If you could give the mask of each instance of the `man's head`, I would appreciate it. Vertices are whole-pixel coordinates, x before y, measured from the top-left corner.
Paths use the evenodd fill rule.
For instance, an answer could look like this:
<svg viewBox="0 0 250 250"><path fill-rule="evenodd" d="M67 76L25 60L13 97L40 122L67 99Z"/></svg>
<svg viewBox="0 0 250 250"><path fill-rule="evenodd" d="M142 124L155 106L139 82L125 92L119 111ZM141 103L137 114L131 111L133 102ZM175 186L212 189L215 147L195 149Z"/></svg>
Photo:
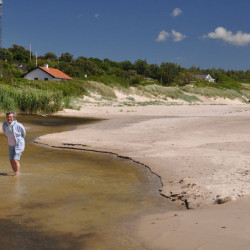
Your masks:
<svg viewBox="0 0 250 250"><path fill-rule="evenodd" d="M9 124L13 122L14 121L16 117L16 113L13 111L8 111L6 114L6 119Z"/></svg>

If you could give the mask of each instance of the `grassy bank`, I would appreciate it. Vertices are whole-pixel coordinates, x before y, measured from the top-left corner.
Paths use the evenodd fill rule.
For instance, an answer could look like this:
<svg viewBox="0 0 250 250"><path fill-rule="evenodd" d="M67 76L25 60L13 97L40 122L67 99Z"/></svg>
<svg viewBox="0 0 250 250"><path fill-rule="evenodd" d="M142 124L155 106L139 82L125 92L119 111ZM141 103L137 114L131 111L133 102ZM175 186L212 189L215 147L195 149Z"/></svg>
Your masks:
<svg viewBox="0 0 250 250"><path fill-rule="evenodd" d="M201 97L211 98L216 99L217 97L222 98L227 98L232 100L236 99L246 103L250 98L250 90L249 85L244 85L234 82L216 83L198 82L192 85L167 87L156 84L149 84L135 85L132 87L123 82L119 81L115 83L116 79L112 78L113 79L107 79L103 82L99 82L92 80L54 81L53 82L45 81L29 81L22 79L18 80L16 79L11 82L0 82L0 111L5 111L11 109L27 113L52 113L67 108L77 109L81 107L79 105L77 108L78 98L80 99L84 96L90 96L97 95L100 101L101 99L115 101L117 97L114 90L117 90L128 96L127 99L131 98L130 105L137 103L129 95L134 94L150 98L155 102L159 103L173 100L180 100L189 103L194 103L201 102ZM147 102L152 106L152 101Z"/></svg>
<svg viewBox="0 0 250 250"><path fill-rule="evenodd" d="M163 99L166 100L169 98L175 100L179 99L185 101L189 103L200 101L201 100L197 97L193 95L189 95L185 93L181 89L180 87L166 87L157 85L153 84L155 85L138 86L137 89L146 95L150 95L155 97L157 98L158 97Z"/></svg>

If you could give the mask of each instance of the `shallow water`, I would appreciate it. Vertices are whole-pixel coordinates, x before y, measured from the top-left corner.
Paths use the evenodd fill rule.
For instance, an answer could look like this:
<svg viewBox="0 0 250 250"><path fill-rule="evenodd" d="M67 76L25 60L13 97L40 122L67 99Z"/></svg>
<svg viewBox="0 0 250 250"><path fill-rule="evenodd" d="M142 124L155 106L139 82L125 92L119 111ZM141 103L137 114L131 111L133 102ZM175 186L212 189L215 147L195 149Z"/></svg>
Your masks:
<svg viewBox="0 0 250 250"><path fill-rule="evenodd" d="M60 150L37 146L31 142L38 135L71 129L76 125L83 124L90 127L92 121L87 119L75 118L28 116L19 116L18 121L22 122L27 129L26 148L21 160L21 177L11 176L12 172L8 159L7 140L1 135L0 145L1 149L0 160L0 243L1 249L139 249L143 249L130 234L133 220L142 214L159 209L169 209L169 203L159 195L158 190L161 186L160 180L146 168L127 160L121 159L108 155L71 150ZM2 122L5 117L1 117Z"/></svg>

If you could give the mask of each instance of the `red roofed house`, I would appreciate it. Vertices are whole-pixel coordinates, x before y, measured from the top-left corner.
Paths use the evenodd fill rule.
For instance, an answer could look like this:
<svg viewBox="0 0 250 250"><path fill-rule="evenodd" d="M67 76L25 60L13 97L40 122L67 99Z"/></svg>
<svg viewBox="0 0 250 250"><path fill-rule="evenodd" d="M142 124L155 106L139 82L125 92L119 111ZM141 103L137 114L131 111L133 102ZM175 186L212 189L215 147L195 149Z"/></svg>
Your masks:
<svg viewBox="0 0 250 250"><path fill-rule="evenodd" d="M54 81L69 80L73 79L71 77L59 70L54 68L49 68L47 63L44 67L38 67L35 69L29 72L24 75L24 78L28 80L41 80Z"/></svg>

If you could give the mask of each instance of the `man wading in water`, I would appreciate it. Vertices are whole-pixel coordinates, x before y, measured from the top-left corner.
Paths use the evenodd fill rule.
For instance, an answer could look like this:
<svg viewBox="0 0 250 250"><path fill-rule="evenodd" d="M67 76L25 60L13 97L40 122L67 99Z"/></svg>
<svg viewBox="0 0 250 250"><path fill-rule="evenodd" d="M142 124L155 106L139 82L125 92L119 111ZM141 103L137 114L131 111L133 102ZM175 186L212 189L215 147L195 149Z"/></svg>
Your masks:
<svg viewBox="0 0 250 250"><path fill-rule="evenodd" d="M9 157L11 165L15 175L19 175L20 173L20 163L19 163L21 155L24 150L25 146L25 140L24 140L26 133L24 126L16 121L16 114L14 111L10 111L6 113L6 121L4 121L2 128L8 140L9 148Z"/></svg>

